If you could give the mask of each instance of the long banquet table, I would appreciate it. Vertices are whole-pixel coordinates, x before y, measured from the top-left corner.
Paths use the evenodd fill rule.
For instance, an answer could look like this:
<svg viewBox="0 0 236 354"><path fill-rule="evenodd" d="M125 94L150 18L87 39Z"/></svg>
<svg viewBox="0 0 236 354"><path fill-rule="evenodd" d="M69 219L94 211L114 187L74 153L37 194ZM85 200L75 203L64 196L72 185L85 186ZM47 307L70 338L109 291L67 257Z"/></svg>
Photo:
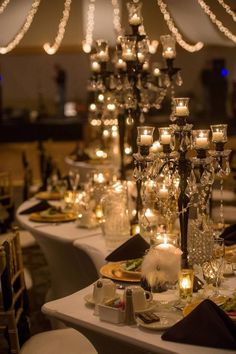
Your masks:
<svg viewBox="0 0 236 354"><path fill-rule="evenodd" d="M43 313L50 317L58 319L65 323L65 324L78 330L87 336L92 342L100 354L138 354L143 353L147 354L151 353L166 354L176 353L181 354L214 354L235 353L235 351L230 350L196 346L170 342L161 340L161 332L145 329L141 329L135 325L131 326L114 324L102 321L101 322L98 316L93 315L94 309L86 305L84 297L88 294L91 294L93 288L92 285L64 298L44 304L42 308ZM236 277L226 279L225 286L225 294L236 289ZM154 294L154 298L158 300L159 296L163 300L165 295ZM201 325L199 323L196 326L196 332Z"/></svg>
<svg viewBox="0 0 236 354"><path fill-rule="evenodd" d="M80 258L81 254L78 253L78 245L81 246L82 252L84 251L92 255L96 254L97 259L94 260L95 266L97 263L97 269L105 263L105 258L108 253L100 228L91 229L81 228L77 226L75 221L60 223L42 223L29 220L29 215L21 215L20 212L34 205L38 202L35 198L25 202L18 208L16 217L19 223L22 227L32 233L44 254L49 266L52 280L52 287L48 299L52 300L60 297L68 295L84 287L91 283L89 275L94 282L96 275L94 271L89 273L89 269L83 272L83 262Z"/></svg>

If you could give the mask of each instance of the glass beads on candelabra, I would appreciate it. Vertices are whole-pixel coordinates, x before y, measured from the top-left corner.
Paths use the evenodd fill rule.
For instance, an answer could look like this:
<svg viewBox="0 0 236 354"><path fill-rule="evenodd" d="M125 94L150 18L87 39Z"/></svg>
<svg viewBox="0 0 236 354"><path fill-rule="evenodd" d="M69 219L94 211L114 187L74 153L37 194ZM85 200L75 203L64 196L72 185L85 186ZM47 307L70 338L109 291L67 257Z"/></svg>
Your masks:
<svg viewBox="0 0 236 354"><path fill-rule="evenodd" d="M213 230L211 226L210 220L209 220L203 224L198 220L191 220L189 224L188 233L188 246L189 264L194 265L201 265L209 259L209 255L211 254L213 238L214 236Z"/></svg>

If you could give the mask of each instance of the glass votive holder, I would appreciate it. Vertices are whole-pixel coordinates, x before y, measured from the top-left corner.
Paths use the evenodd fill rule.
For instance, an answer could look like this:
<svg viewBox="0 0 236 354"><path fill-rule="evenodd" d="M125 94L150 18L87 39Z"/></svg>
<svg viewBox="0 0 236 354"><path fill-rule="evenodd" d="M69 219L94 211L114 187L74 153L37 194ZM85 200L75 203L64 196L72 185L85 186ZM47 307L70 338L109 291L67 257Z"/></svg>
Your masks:
<svg viewBox="0 0 236 354"><path fill-rule="evenodd" d="M191 300L193 292L194 274L194 273L193 269L181 269L179 273L178 281L179 291L179 296L181 300L187 300L185 301Z"/></svg>
<svg viewBox="0 0 236 354"><path fill-rule="evenodd" d="M100 39L96 41L97 56L97 60L100 62L107 62L109 59L108 46L108 42L102 39Z"/></svg>
<svg viewBox="0 0 236 354"><path fill-rule="evenodd" d="M193 141L193 145L194 149L199 150L207 150L209 147L210 142L209 137L210 130L206 129L204 130L193 130L192 133Z"/></svg>
<svg viewBox="0 0 236 354"><path fill-rule="evenodd" d="M227 141L227 124L220 124L216 125L211 125L212 138L212 142L215 143L226 143Z"/></svg>
<svg viewBox="0 0 236 354"><path fill-rule="evenodd" d="M159 128L159 140L161 145L169 145L171 144L172 136L172 129L169 127L161 127L163 128Z"/></svg>
<svg viewBox="0 0 236 354"><path fill-rule="evenodd" d="M173 104L174 102L173 109L174 107L174 112L173 112L176 117L185 117L189 115L189 110L188 106L189 102L189 98L173 98Z"/></svg>
<svg viewBox="0 0 236 354"><path fill-rule="evenodd" d="M162 35L160 38L162 45L163 49L162 54L163 58L168 59L174 59L176 56L176 50L175 48L176 42L174 37L170 35Z"/></svg>
<svg viewBox="0 0 236 354"><path fill-rule="evenodd" d="M135 39L131 37L132 38L123 37L121 41L122 53L122 59L127 62L130 61L135 61L136 59L136 54L135 47L136 43Z"/></svg>
<svg viewBox="0 0 236 354"><path fill-rule="evenodd" d="M153 142L153 137L154 129L156 128L149 126L139 126L141 127L137 127L138 134L137 139L137 144L140 146L151 146Z"/></svg>
<svg viewBox="0 0 236 354"><path fill-rule="evenodd" d="M163 231L159 231L152 235L150 239L150 245L154 247L159 245L162 244L168 244L178 247L178 242L179 242L178 238L179 238L177 233L171 233Z"/></svg>
<svg viewBox="0 0 236 354"><path fill-rule="evenodd" d="M142 3L140 2L133 3L129 2L128 4L127 2L128 18L129 24L132 26L139 26L142 22L142 16L141 11L142 7Z"/></svg>

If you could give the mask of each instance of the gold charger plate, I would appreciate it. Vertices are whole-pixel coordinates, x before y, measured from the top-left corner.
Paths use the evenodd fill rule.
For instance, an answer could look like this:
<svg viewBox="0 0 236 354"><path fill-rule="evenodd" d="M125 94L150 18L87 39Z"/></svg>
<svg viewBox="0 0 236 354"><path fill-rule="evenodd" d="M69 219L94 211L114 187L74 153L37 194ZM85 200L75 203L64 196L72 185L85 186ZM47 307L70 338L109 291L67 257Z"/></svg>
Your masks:
<svg viewBox="0 0 236 354"><path fill-rule="evenodd" d="M43 191L38 193L34 196L38 199L41 200L58 200L62 199L62 197L60 193L58 192L53 192Z"/></svg>
<svg viewBox="0 0 236 354"><path fill-rule="evenodd" d="M101 275L110 279L115 280L127 282L140 282L141 278L141 273L139 272L138 271L136 275L135 272L124 272L120 265L124 263L125 262L110 262L101 267L100 272Z"/></svg>
<svg viewBox="0 0 236 354"><path fill-rule="evenodd" d="M76 220L76 215L73 213L60 213L48 216L44 215L43 215L40 213L33 213L29 216L29 220L37 222L46 222L50 223L61 222L67 222Z"/></svg>

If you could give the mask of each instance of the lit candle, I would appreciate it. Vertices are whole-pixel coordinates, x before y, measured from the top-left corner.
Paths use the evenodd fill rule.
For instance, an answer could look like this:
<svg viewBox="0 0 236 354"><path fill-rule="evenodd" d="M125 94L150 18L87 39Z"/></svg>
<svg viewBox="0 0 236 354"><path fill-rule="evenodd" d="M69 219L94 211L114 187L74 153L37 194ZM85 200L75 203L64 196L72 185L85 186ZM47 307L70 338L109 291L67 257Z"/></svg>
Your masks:
<svg viewBox="0 0 236 354"><path fill-rule="evenodd" d="M158 76L160 76L160 69L156 67L153 71L153 75L157 77Z"/></svg>
<svg viewBox="0 0 236 354"><path fill-rule="evenodd" d="M100 72L101 68L100 64L98 62L94 61L93 63L92 61L91 68L93 72Z"/></svg>
<svg viewBox="0 0 236 354"><path fill-rule="evenodd" d="M98 173L96 182L100 183L100 184L105 182L105 178L103 174L104 173Z"/></svg>
<svg viewBox="0 0 236 354"><path fill-rule="evenodd" d="M134 236L140 233L140 225L139 224L135 224L131 226L131 235Z"/></svg>
<svg viewBox="0 0 236 354"><path fill-rule="evenodd" d="M129 24L132 25L136 26L141 24L141 19L135 12L134 14L129 20Z"/></svg>
<svg viewBox="0 0 236 354"><path fill-rule="evenodd" d="M135 60L135 55L132 51L131 49L126 49L122 55L123 59L127 61L130 61Z"/></svg>
<svg viewBox="0 0 236 354"><path fill-rule="evenodd" d="M166 50L163 51L163 57L167 59L171 59L175 57L175 51L172 49L174 48L168 47L167 46Z"/></svg>
<svg viewBox="0 0 236 354"><path fill-rule="evenodd" d="M97 205L95 211L96 218L99 220L103 217L103 213L102 209L100 205Z"/></svg>
<svg viewBox="0 0 236 354"><path fill-rule="evenodd" d="M163 186L159 189L159 197L162 199L167 199L168 197L168 190L165 185L161 185Z"/></svg>
<svg viewBox="0 0 236 354"><path fill-rule="evenodd" d="M185 106L176 106L175 111L176 116L184 116L188 115L188 108Z"/></svg>
<svg viewBox="0 0 236 354"><path fill-rule="evenodd" d="M192 295L193 289L193 285L194 273L192 269L182 269L179 274L179 281L178 279L179 287L179 292L180 298L185 299L190 298Z"/></svg>
<svg viewBox="0 0 236 354"><path fill-rule="evenodd" d="M206 137L197 137L195 143L196 148L201 149L207 149L208 147L208 138Z"/></svg>
<svg viewBox="0 0 236 354"><path fill-rule="evenodd" d="M97 55L98 58L102 61L107 61L108 59L108 55L105 51L101 50Z"/></svg>
<svg viewBox="0 0 236 354"><path fill-rule="evenodd" d="M149 63L148 62L144 62L142 67L144 71L145 69L145 71L149 70Z"/></svg>
<svg viewBox="0 0 236 354"><path fill-rule="evenodd" d="M140 136L140 145L144 145L147 146L152 145L153 139L154 138L150 135L149 135L144 134Z"/></svg>
<svg viewBox="0 0 236 354"><path fill-rule="evenodd" d="M142 64L144 62L145 56L143 53L139 52L137 54L138 59Z"/></svg>
<svg viewBox="0 0 236 354"><path fill-rule="evenodd" d="M161 143L165 145L170 144L171 138L171 134L170 134L166 131L164 131L161 136L160 139Z"/></svg>
<svg viewBox="0 0 236 354"><path fill-rule="evenodd" d="M224 139L224 133L221 131L216 131L212 133L212 141L215 142L222 142Z"/></svg>
<svg viewBox="0 0 236 354"><path fill-rule="evenodd" d="M163 235L163 243L158 244L160 245L155 246L156 249L167 250L173 250L177 248L173 245L169 243L168 242L166 235Z"/></svg>
<svg viewBox="0 0 236 354"><path fill-rule="evenodd" d="M119 58L116 64L116 68L121 69L126 69L127 65L125 61L120 58Z"/></svg>

